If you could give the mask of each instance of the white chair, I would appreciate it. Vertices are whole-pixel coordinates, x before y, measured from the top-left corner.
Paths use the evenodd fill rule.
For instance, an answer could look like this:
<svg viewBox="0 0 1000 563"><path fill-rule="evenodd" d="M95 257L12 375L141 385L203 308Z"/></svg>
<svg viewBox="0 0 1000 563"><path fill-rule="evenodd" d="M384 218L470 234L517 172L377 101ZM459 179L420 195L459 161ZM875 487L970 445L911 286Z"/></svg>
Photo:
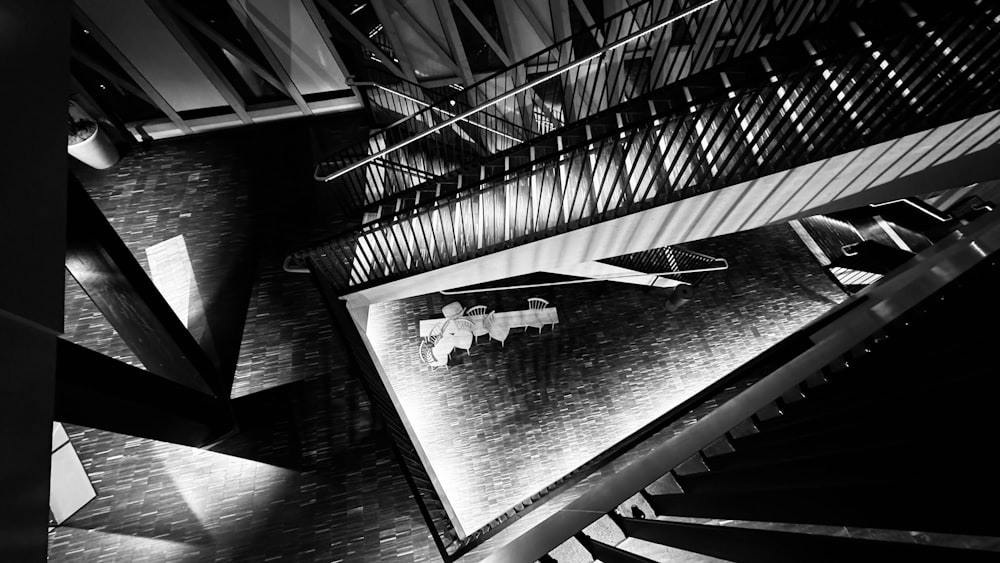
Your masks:
<svg viewBox="0 0 1000 563"><path fill-rule="evenodd" d="M461 305L460 302L455 301L448 304L443 307L442 310L443 315L447 318L452 319L462 316L465 310Z"/></svg>
<svg viewBox="0 0 1000 563"><path fill-rule="evenodd" d="M466 350L467 354L471 356L471 348L474 342L474 324L471 320L464 318L453 320L454 324L453 343L454 347Z"/></svg>
<svg viewBox="0 0 1000 563"><path fill-rule="evenodd" d="M528 307L534 314L530 319L525 328L526 332L528 327L534 327L539 329L539 334L546 323L545 319L540 312L548 307L549 303L547 300L540 298L528 298Z"/></svg>
<svg viewBox="0 0 1000 563"><path fill-rule="evenodd" d="M486 306L478 305L467 309L464 316L473 322L473 328L472 332L477 343L480 336L488 335L488 330L485 328L484 321L487 315L487 310Z"/></svg>
<svg viewBox="0 0 1000 563"><path fill-rule="evenodd" d="M444 340L450 337L446 332L447 325L453 321L447 319L445 322L434 327L426 339L428 346L431 350L430 354L437 358L443 358L443 362L447 362L450 358L452 340ZM440 349L437 345L442 342Z"/></svg>
<svg viewBox="0 0 1000 563"><path fill-rule="evenodd" d="M430 366L431 370L435 370L439 367L443 367L448 368L448 359L439 360L433 355L431 342L428 340L421 341L419 352L421 361Z"/></svg>
<svg viewBox="0 0 1000 563"><path fill-rule="evenodd" d="M495 315L495 311L489 313L484 320L484 325L491 339L500 341L503 348L506 339L509 335L510 327L502 323L498 322Z"/></svg>

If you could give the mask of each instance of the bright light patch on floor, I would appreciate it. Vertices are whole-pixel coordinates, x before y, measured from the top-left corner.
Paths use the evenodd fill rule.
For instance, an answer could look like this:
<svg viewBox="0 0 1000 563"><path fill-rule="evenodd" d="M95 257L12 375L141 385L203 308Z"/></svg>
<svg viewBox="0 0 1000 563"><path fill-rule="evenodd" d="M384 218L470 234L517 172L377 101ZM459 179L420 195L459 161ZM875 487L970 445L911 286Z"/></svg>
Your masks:
<svg viewBox="0 0 1000 563"><path fill-rule="evenodd" d="M281 491L282 483L294 477L294 471L279 467L210 451L159 442L160 449L155 455L153 461L162 465L177 491L191 512L208 532L214 535L229 535L245 533L233 515L250 514L258 507L268 506ZM255 484L252 493L232 494L237 491L242 491L248 479L252 479Z"/></svg>
<svg viewBox="0 0 1000 563"><path fill-rule="evenodd" d="M145 249L152 281L186 328L189 323L189 317L192 292L196 290L193 271L183 235L179 235Z"/></svg>

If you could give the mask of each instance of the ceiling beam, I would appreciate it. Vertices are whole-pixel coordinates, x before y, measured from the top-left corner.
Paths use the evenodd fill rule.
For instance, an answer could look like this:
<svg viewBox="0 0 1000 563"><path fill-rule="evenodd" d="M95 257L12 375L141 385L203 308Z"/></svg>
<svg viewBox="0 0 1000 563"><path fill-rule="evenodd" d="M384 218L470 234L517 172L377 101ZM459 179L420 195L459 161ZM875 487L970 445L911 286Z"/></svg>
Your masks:
<svg viewBox="0 0 1000 563"><path fill-rule="evenodd" d="M591 27L595 26L595 20L583 0L573 0L574 5L587 27ZM603 34L600 28L594 28L593 32L599 46L603 46L605 41Z"/></svg>
<svg viewBox="0 0 1000 563"><path fill-rule="evenodd" d="M504 0L494 0L494 5L502 33L506 49L512 56L516 56L517 52L513 46L513 40L516 35L506 9L513 7ZM515 99L522 122L521 126L528 130L535 131L532 105L534 100L534 96L526 96L522 93L517 95ZM524 65L519 65L514 69L515 77L515 85L527 82L527 73Z"/></svg>
<svg viewBox="0 0 1000 563"><path fill-rule="evenodd" d="M549 5L554 36L555 41L560 41L570 37L573 33L571 28L569 7L568 0L551 0Z"/></svg>
<svg viewBox="0 0 1000 563"><path fill-rule="evenodd" d="M476 30L490 48L494 51L505 66L511 66L512 60L500 45L496 41L465 3L464 0L452 0L470 23Z"/></svg>
<svg viewBox="0 0 1000 563"><path fill-rule="evenodd" d="M472 72L465 49L458 30L449 0L434 0L436 9L444 31L448 45L455 58L461 71L461 75L466 86L473 84Z"/></svg>
<svg viewBox="0 0 1000 563"><path fill-rule="evenodd" d="M312 21L319 31L323 40L333 57L336 63L345 77L351 75L343 60L332 41L332 35L326 23L313 0L301 0ZM361 93L355 86L348 81L348 85L359 102L363 100Z"/></svg>
<svg viewBox="0 0 1000 563"><path fill-rule="evenodd" d="M161 0L146 0L146 4L154 14L177 41L181 47L191 58L206 77L219 92L243 123L248 125L254 122L247 112L245 102L232 85L224 76L219 68L200 45Z"/></svg>
<svg viewBox="0 0 1000 563"><path fill-rule="evenodd" d="M113 108L108 107L93 96L85 85L79 81L75 74L70 71L70 81L71 91L75 90L84 104L92 107L104 117L102 118L109 123L118 131L122 138L132 145L136 144L135 138ZM156 106L150 102L151 105Z"/></svg>
<svg viewBox="0 0 1000 563"><path fill-rule="evenodd" d="M552 35L544 26L529 5L526 4L526 0L514 0L514 4L517 6L529 23L532 28L541 40L548 46L556 43Z"/></svg>
<svg viewBox="0 0 1000 563"><path fill-rule="evenodd" d="M463 71L456 62L452 59L452 55L446 51L444 47L439 44L437 38L425 27L416 18L403 4L394 0L386 0L394 4L399 14L424 41L431 49L439 59L439 61L445 65L457 75L462 76Z"/></svg>
<svg viewBox="0 0 1000 563"><path fill-rule="evenodd" d="M385 0L371 0L373 8L394 51L398 58L398 61L405 75L404 78L416 83L418 80L414 68L409 59L406 46L401 39L395 24L389 12L386 8Z"/></svg>
<svg viewBox="0 0 1000 563"><path fill-rule="evenodd" d="M96 41L129 76L136 85L145 93L148 98L160 111L164 113L175 126L185 134L193 133L192 129L132 63L74 2L71 6L73 16L90 34Z"/></svg>
<svg viewBox="0 0 1000 563"><path fill-rule="evenodd" d="M72 59L84 65L118 87L146 102L155 108L159 109L156 103L141 89L127 79L86 54L72 48L71 53Z"/></svg>
<svg viewBox="0 0 1000 563"><path fill-rule="evenodd" d="M169 2L165 5L190 26L243 63L281 93L288 95L284 85L275 77L272 70L267 69L247 53L243 49L211 27L207 25L178 2Z"/></svg>
<svg viewBox="0 0 1000 563"><path fill-rule="evenodd" d="M251 17L244 8L240 0L227 0L228 4L240 22L248 32L254 42L276 74L291 98L302 113L307 116L313 113L293 82L288 72L277 58L267 40L256 26Z"/></svg>
<svg viewBox="0 0 1000 563"><path fill-rule="evenodd" d="M363 33L354 26L349 19L342 14L329 0L316 0L318 6L325 11L346 31L366 48L375 54L379 58L381 63L391 72L401 78L406 78L406 73L386 54Z"/></svg>

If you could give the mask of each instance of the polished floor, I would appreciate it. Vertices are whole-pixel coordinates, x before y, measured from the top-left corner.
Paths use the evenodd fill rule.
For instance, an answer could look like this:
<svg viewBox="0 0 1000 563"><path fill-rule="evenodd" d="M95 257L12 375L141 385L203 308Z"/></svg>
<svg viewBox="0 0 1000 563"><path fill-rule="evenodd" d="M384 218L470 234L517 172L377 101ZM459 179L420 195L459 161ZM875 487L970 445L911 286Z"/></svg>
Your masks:
<svg viewBox="0 0 1000 563"><path fill-rule="evenodd" d="M208 452L87 428L69 426L75 445L97 489L99 497L50 536L50 561L265 561L279 558L309 561L431 561L439 557L384 435L374 426L346 354L308 277L287 275L279 267L283 253L330 223L311 181L301 133L289 124L287 132L279 127L164 142L127 157L111 171L75 170L139 262L146 266L146 248L183 234L212 339L202 342L231 377L234 405L246 421L241 433ZM691 248L730 259L733 270L708 278L692 300L672 316L659 307L663 294L603 284L579 292L541 293L559 307L563 322L554 332L513 334L504 349L483 342L468 360L460 353L453 368L433 374L444 385L452 375L466 387L443 389L444 411L452 416L438 440L442 447L461 446L454 469L496 476L511 469L486 503L472 490L473 508L489 516L529 481L544 482L576 455L571 444L555 450L562 458L551 457L543 434L558 426L561 434L589 444L582 435L603 424L648 416L675 387L711 377L711 367L738 363L747 343L759 349L840 296L788 230L779 227L699 243ZM67 280L66 338L134 365L139 363L72 278ZM444 296L415 299L410 319L438 316ZM523 309L525 294L480 299L500 310ZM675 360L699 366L663 383L657 377ZM404 321L399 342L415 356L417 341ZM621 391L623 397L611 403L593 403L594 396ZM416 383L427 380L427 372L413 371ZM463 444L470 428L484 432ZM605 369L616 375L617 382L601 378ZM475 459L484 448L492 448L489 458ZM301 177L284 175L289 170L302 171Z"/></svg>
<svg viewBox="0 0 1000 563"><path fill-rule="evenodd" d="M694 298L672 314L664 308L666 291L610 282L452 296L433 294L371 307L367 334L450 506L465 532L473 531L621 440L845 298L787 226L781 224L689 245L694 250L729 260L730 270L709 275L695 291ZM482 304L498 311L525 309L527 297L543 297L559 310L559 326L511 333L504 347L483 337L468 355L457 349L448 369L432 370L419 361L418 321L441 316L441 306L457 298L465 307Z"/></svg>
<svg viewBox="0 0 1000 563"><path fill-rule="evenodd" d="M114 168L102 172L77 165L72 169L141 265L147 267L147 248L183 234L210 338L200 341L232 382L233 406L241 431L207 451L67 424L73 442L99 496L49 535L49 560L70 562L267 561L422 562L440 559L388 442L373 419L348 357L309 276L286 274L280 267L284 254L318 233L336 227L336 193L314 189L307 127L316 121L291 121L159 142L143 150L128 152ZM67 275L64 338L133 365L142 366L76 282ZM335 115L339 142L350 143L358 116Z"/></svg>

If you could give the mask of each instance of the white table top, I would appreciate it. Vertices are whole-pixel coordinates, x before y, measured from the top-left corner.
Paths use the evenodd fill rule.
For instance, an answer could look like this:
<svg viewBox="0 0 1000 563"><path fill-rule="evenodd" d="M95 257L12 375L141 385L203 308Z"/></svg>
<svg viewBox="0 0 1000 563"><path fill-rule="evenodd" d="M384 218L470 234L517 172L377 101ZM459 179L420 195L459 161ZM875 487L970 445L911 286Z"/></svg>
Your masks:
<svg viewBox="0 0 1000 563"><path fill-rule="evenodd" d="M497 323L513 328L530 326L540 321L545 324L555 324L559 322L557 310L554 306L543 309L525 310L498 312L494 313ZM453 319L442 318L419 320L419 334L422 339L429 336L434 327ZM454 334L455 322L448 322L444 334ZM468 317L455 317L459 319Z"/></svg>

